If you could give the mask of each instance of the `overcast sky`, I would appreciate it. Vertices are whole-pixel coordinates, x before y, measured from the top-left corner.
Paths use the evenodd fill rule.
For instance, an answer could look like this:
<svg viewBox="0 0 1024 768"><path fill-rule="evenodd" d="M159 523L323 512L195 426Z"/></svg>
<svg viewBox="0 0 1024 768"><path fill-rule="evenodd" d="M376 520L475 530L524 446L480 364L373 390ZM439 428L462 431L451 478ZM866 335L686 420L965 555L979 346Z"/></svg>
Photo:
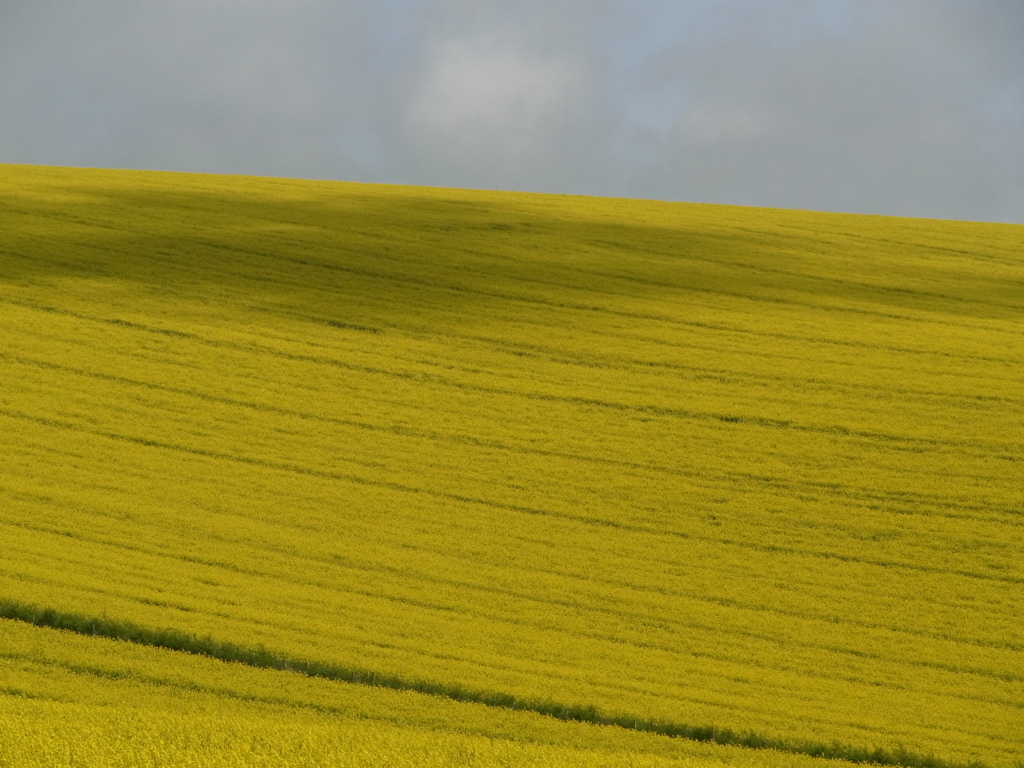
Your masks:
<svg viewBox="0 0 1024 768"><path fill-rule="evenodd" d="M1024 223L1024 0L0 0L0 162L200 171L606 195Z"/></svg>

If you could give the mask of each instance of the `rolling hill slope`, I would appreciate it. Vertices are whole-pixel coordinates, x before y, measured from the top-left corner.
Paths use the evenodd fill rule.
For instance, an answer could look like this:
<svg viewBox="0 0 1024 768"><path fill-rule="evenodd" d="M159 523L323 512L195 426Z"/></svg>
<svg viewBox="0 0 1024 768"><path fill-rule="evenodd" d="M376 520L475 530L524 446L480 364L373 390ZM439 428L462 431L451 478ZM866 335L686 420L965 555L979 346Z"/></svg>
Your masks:
<svg viewBox="0 0 1024 768"><path fill-rule="evenodd" d="M265 649L278 657L530 704L589 708L607 717L751 731L780 746L819 742L914 752L1008 768L1024 758L1024 235L1021 227L615 200L195 175L2 166L0 172L0 598L10 616L39 608Z"/></svg>

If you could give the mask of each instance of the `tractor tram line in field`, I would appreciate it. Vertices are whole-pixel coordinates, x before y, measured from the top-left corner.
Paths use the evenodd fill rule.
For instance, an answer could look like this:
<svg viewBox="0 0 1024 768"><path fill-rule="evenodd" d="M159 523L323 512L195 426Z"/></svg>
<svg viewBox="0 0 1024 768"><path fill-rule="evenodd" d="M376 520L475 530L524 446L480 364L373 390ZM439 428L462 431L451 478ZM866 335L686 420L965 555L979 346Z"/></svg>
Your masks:
<svg viewBox="0 0 1024 768"><path fill-rule="evenodd" d="M502 596L510 596L520 600L553 603L575 610L587 610L606 613L625 624L643 621L645 614L632 610L591 607L577 601L542 599L534 597L528 593L516 593L482 584L459 582L418 572L417 578L438 585ZM782 638L765 633L732 628L729 633L779 645L787 644L838 653L847 653L862 658L884 658L880 655L845 649L837 646L827 646L794 638ZM920 660L908 659L905 663L942 670L996 678L1010 682L1023 682L1024 676ZM241 569L230 563L203 561L177 554L148 552L170 557L182 557L188 561L262 577L275 577L275 572L251 568ZM516 624L528 624L529 622L504 617L481 608L471 610L461 606L457 610L480 618L499 619ZM81 540L108 547L113 546L131 551L147 553L144 548L83 536L75 536ZM888 632L909 633L906 629L895 629L881 625L851 622L847 619L842 622L870 629L882 629ZM731 606L750 611L765 611L780 613L777 609L755 605L740 606L729 600ZM456 610L452 607L434 601L417 603L422 607L431 609ZM368 571L391 571L396 575L401 575L402 571L384 566L360 565ZM689 618L686 623L689 627L711 632L716 631L714 625L695 623ZM719 604L724 604L721 599L687 595L687 599ZM348 590L374 598L378 593L349 585ZM645 642L643 646L668 651L669 647ZM18 524L29 529L57 533L54 529L37 528L24 524ZM812 614L788 614L796 618L803 619L816 618ZM700 657L727 659L724 655L701 653ZM578 635L599 638L604 636L577 630ZM550 572L558 577L571 578L573 574ZM945 640L954 639L935 635L926 635L932 639ZM279 554L294 557L296 553L282 550ZM669 593L668 597L684 597L682 593L677 594ZM970 644L967 640L960 639L955 642ZM317 560L306 555L305 560ZM632 585L615 583L619 587ZM619 642L637 642L623 639ZM322 562L331 562L325 558ZM325 588L331 585L321 584Z"/></svg>
<svg viewBox="0 0 1024 768"><path fill-rule="evenodd" d="M91 317L54 308L40 307L43 311L64 313L75 318L130 328L144 332L177 337L206 346L222 348L343 369L354 372L404 379L416 382L435 384L485 394L563 403L572 406L586 406L691 420L705 420L749 424L762 427L824 433L886 441L914 443L937 446L963 447L973 442L954 439L940 440L879 432L856 430L840 425L801 424L789 420L759 417L734 416L730 414L672 408L639 403L635 404L583 397L561 395L545 392L529 392L470 383L435 374L355 365L336 358L288 352L256 343L242 343L205 337L172 329L156 328L125 320ZM974 446L991 448L975 440Z"/></svg>
<svg viewBox="0 0 1024 768"><path fill-rule="evenodd" d="M472 435L426 431L409 426L381 424L331 417L304 411L277 407L264 402L248 401L216 396L192 389L169 386L67 366L45 361L0 353L0 358L22 365L32 366L84 377L187 397L219 404L260 411L266 411L310 421L321 421L358 429L437 441L450 441L510 452L592 463L632 470L717 481L716 488L723 483L734 484L738 481L752 481L771 484L791 491L801 487L819 491L840 492L845 499L857 498L866 501L902 501L929 505L927 515L944 514L940 508L999 511L1007 516L999 522L1004 525L1024 526L1024 521L1016 510L1008 508L1002 509L967 503L957 504L939 496L915 498L907 493L881 494L852 486L844 488L834 483L794 482L791 478L756 476L747 474L721 475L716 479L698 470L631 462L600 456L554 451L478 438ZM947 514L953 519L969 519L991 522L991 516L975 516L962 514ZM909 510L900 514L915 514Z"/></svg>
<svg viewBox="0 0 1024 768"><path fill-rule="evenodd" d="M696 726L669 722L644 720L631 715L603 714L588 705L569 705L551 701L523 701L507 694L472 690L435 683L405 680L362 670L342 668L280 657L263 649L251 649L166 631L152 632L138 626L91 617L68 614L0 600L0 619L15 619L36 627L64 630L91 637L105 638L241 664L258 669L281 670L320 679L427 694L459 702L479 703L489 707L539 714L556 719L596 725L609 725L624 729L727 746L739 746L846 762L910 768L989 768L982 762L958 763L901 749L891 751L833 743L779 741L754 733L738 733L730 729L708 725ZM72 673L106 677L112 673L102 669L45 660L45 668L62 667ZM240 696L230 689L200 687L191 682L185 690L213 693L218 696L253 701L252 695ZM134 681L164 686L177 684L172 680L131 676ZM321 712L339 713L345 710L307 704L303 704ZM9 695L33 697L31 692L13 689ZM34 658L0 653L0 659ZM263 698L264 703L279 703L281 698Z"/></svg>
<svg viewBox="0 0 1024 768"><path fill-rule="evenodd" d="M935 567L911 562L902 562L841 554L835 551L811 550L770 543L758 543L721 537L697 536L686 532L674 531L598 518L466 496L339 472L325 471L299 465L274 462L243 455L223 453L154 440L144 437L120 434L93 429L69 422L22 413L0 408L0 416L20 420L27 420L46 427L79 432L86 435L124 442L149 448L167 450L210 459L254 466L272 470L316 477L321 479L376 486L393 491L411 494L421 494L447 501L484 506L506 511L549 517L557 517L590 526L609 527L631 532L698 540L731 547L748 548L763 552L805 555L851 563L959 576L967 578L1019 584L1024 584L1024 577L1011 576ZM346 457L343 461L370 467L381 466Z"/></svg>

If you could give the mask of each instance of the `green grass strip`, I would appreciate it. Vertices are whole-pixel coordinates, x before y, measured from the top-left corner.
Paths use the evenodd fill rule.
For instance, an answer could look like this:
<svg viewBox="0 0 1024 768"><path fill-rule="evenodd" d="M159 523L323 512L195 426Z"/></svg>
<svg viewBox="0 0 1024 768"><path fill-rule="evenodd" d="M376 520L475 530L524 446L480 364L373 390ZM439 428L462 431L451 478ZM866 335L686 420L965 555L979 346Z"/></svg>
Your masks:
<svg viewBox="0 0 1024 768"><path fill-rule="evenodd" d="M21 621L35 626L56 629L204 656L257 668L283 670L318 678L420 693L453 700L536 713L562 720L610 726L702 742L776 751L851 762L907 768L991 768L981 761L965 763L914 752L901 748L892 750L859 747L833 742L788 741L716 726L699 726L602 713L590 705L570 705L549 701L527 700L505 693L468 689L459 685L409 679L340 665L288 658L263 647L249 647L190 634L173 629L151 629L125 621L89 616L0 598L0 618Z"/></svg>

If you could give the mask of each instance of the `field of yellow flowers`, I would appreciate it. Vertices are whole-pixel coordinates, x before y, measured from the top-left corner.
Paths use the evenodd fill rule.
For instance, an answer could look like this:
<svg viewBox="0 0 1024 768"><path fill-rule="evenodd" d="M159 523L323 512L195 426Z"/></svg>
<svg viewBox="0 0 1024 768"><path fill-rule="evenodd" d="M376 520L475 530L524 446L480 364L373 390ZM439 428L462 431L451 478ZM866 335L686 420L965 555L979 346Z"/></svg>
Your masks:
<svg viewBox="0 0 1024 768"><path fill-rule="evenodd" d="M13 627L68 637L27 624L61 625L84 632L131 626L142 643L167 634L270 657L300 671L341 670L360 685L320 680L343 697L381 693L469 699L610 722L721 728L784 749L831 743L1008 768L1024 759L1024 270L1022 227L636 201L199 175L0 166L0 604ZM97 744L119 720L186 750L196 726L173 706L109 709L15 682L18 665L0 666L0 716L41 740L73 721L66 744ZM509 757L490 731L474 735L444 726L438 736L336 723L318 710L308 731L329 757L349 741L395 754L395 766L424 762L423 751L470 750L481 765L574 760L555 751ZM260 742L288 728L271 710L238 714L221 696L210 743ZM115 656L97 684L118 680ZM148 648L173 667L183 654Z"/></svg>
<svg viewBox="0 0 1024 768"><path fill-rule="evenodd" d="M0 699L0 766L15 768L133 768L137 766L177 768L336 768L374 766L421 768L449 766L565 768L581 766L657 768L851 768L850 763L660 737L619 728L564 722L535 714L448 700L412 692L330 682L278 670L266 670L122 642L27 626L19 622L0 620L0 672L4 685Z"/></svg>

